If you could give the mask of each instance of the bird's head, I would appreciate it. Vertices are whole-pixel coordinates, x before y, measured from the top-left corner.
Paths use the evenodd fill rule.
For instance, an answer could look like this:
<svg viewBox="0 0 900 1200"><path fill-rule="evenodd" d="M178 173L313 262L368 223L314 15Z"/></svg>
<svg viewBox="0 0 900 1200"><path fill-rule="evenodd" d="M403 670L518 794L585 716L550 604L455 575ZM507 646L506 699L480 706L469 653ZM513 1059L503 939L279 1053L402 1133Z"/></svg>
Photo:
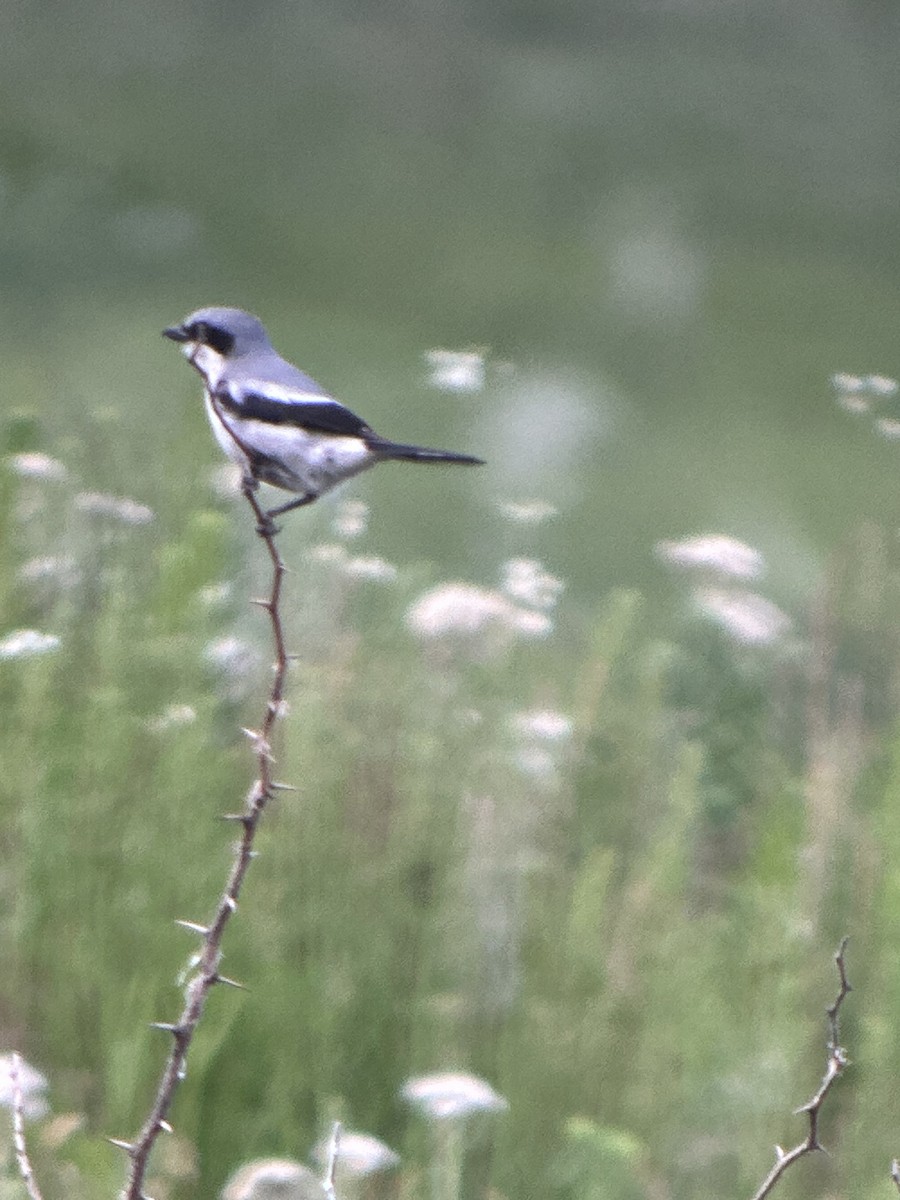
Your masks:
<svg viewBox="0 0 900 1200"><path fill-rule="evenodd" d="M163 336L181 345L183 353L200 372L208 377L221 371L227 361L270 348L268 338L264 327L258 318L240 309L225 307L208 307L194 311L177 324L163 330Z"/></svg>

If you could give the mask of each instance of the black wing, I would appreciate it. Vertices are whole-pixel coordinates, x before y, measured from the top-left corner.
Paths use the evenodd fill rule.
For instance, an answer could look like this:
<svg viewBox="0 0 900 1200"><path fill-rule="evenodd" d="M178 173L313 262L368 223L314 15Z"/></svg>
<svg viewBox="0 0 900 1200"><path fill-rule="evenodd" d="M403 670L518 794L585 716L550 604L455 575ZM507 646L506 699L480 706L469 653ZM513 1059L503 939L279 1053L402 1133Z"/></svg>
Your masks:
<svg viewBox="0 0 900 1200"><path fill-rule="evenodd" d="M274 399L257 392L241 392L235 396L227 387L220 387L213 395L214 402L227 412L246 419L257 420L272 424L293 426L305 430L365 439L374 436L374 432L364 421L338 402L331 400L306 399L288 400Z"/></svg>

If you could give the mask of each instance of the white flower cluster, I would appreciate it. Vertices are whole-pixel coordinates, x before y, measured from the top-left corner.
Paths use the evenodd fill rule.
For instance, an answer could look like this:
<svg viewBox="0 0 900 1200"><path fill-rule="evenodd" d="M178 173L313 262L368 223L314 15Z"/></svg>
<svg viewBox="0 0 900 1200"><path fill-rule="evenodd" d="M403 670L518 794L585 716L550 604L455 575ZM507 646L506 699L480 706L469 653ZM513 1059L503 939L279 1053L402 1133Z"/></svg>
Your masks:
<svg viewBox="0 0 900 1200"><path fill-rule="evenodd" d="M709 588L696 590L694 600L699 610L720 625L734 640L747 645L766 645L775 642L788 633L791 627L791 620L778 606L757 593L744 589L724 589Z"/></svg>
<svg viewBox="0 0 900 1200"><path fill-rule="evenodd" d="M500 501L498 506L502 515L512 523L528 526L535 526L542 523L557 514L558 510L553 504L539 499L513 501Z"/></svg>
<svg viewBox="0 0 900 1200"><path fill-rule="evenodd" d="M557 782L560 762L573 735L574 727L572 720L564 714L549 708L513 713L508 722L509 728L515 739L516 744L514 760L519 770L525 775L545 785L552 785Z"/></svg>
<svg viewBox="0 0 900 1200"><path fill-rule="evenodd" d="M21 477L51 482L61 482L68 478L69 471L61 461L41 452L22 452L11 456L7 461L9 467L13 472Z"/></svg>
<svg viewBox="0 0 900 1200"><path fill-rule="evenodd" d="M831 382L842 407L851 412L862 413L868 412L874 402L891 397L898 392L898 382L892 378L875 374L863 376L842 372L832 375Z"/></svg>
<svg viewBox="0 0 900 1200"><path fill-rule="evenodd" d="M76 508L89 515L114 520L126 525L139 526L149 524L155 520L155 512L150 508L132 499L98 492L83 492L76 495L74 502Z"/></svg>
<svg viewBox="0 0 900 1200"><path fill-rule="evenodd" d="M475 651L494 652L503 649L518 638L542 638L552 633L554 625L551 613L564 586L563 582L546 572L536 559L511 559L503 567L503 581L500 589L494 590L461 581L443 583L426 591L407 609L406 622L411 632L424 642L451 641L466 643Z"/></svg>
<svg viewBox="0 0 900 1200"><path fill-rule="evenodd" d="M0 641L0 659L12 659L32 657L47 654L59 648L61 639L56 635L44 633L30 629L20 629L12 632Z"/></svg>
<svg viewBox="0 0 900 1200"><path fill-rule="evenodd" d="M718 534L706 534L678 541L660 541L654 549L660 559L676 566L692 570L708 569L711 574L745 580L755 579L762 575L764 568L764 558L758 550L730 536Z"/></svg>
<svg viewBox="0 0 900 1200"><path fill-rule="evenodd" d="M518 606L501 593L462 582L450 582L437 586L422 594L407 610L406 621L409 628L420 640L431 641L449 638L468 639L497 634L503 643L514 637L543 637L551 632L554 622L545 614Z"/></svg>
<svg viewBox="0 0 900 1200"><path fill-rule="evenodd" d="M398 572L395 565L378 556L351 556L342 543L320 543L309 550L306 555L307 559L330 567L351 579L384 584L396 582Z"/></svg>
<svg viewBox="0 0 900 1200"><path fill-rule="evenodd" d="M410 1078L401 1089L401 1098L418 1110L427 1120L436 1121L465 1119L473 1114L506 1111L509 1106L507 1100L497 1092L484 1080L469 1074L460 1072L442 1072Z"/></svg>
<svg viewBox="0 0 900 1200"><path fill-rule="evenodd" d="M777 642L789 632L792 626L791 618L766 597L737 584L757 579L765 573L764 557L758 550L727 535L707 534L678 541L665 541L657 544L654 550L660 559L682 570L693 579L692 601L699 612L716 623L736 642L750 646L762 646Z"/></svg>
<svg viewBox="0 0 900 1200"><path fill-rule="evenodd" d="M23 1114L27 1119L40 1119L49 1112L49 1106L45 1094L49 1085L45 1076L19 1056L16 1069L18 1079L18 1088L22 1098ZM12 1076L14 1055L10 1054L0 1055L0 1105L12 1109L14 1101L14 1092Z"/></svg>
<svg viewBox="0 0 900 1200"><path fill-rule="evenodd" d="M431 386L445 391L458 393L477 392L483 389L485 381L485 355L481 352L472 350L458 351L436 348L426 352L425 359L429 369L428 381Z"/></svg>

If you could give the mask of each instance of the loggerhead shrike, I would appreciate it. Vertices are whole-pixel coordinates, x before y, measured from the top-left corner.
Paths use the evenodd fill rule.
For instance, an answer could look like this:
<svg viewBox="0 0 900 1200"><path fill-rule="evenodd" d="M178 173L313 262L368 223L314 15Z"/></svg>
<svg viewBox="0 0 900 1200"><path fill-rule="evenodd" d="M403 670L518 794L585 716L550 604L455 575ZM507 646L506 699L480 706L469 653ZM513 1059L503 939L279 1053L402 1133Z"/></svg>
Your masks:
<svg viewBox="0 0 900 1200"><path fill-rule="evenodd" d="M164 336L182 345L183 353L203 378L206 410L217 441L226 454L243 469L245 481L261 481L298 495L295 499L268 511L268 520L313 501L343 481L380 462L389 460L480 465L483 460L464 454L397 443L382 438L308 376L279 356L270 344L265 328L256 317L236 308L212 307L191 312L180 324L163 330Z"/></svg>

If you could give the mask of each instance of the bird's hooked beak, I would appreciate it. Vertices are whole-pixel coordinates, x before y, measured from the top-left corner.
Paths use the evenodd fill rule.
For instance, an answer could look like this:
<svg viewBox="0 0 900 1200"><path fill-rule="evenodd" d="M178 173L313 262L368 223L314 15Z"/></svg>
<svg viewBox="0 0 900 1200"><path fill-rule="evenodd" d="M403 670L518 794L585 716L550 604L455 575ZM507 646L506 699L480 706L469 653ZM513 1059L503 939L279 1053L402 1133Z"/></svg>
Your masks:
<svg viewBox="0 0 900 1200"><path fill-rule="evenodd" d="M183 344L190 340L189 336L182 326L174 326L165 328L162 332L162 336L175 342Z"/></svg>

